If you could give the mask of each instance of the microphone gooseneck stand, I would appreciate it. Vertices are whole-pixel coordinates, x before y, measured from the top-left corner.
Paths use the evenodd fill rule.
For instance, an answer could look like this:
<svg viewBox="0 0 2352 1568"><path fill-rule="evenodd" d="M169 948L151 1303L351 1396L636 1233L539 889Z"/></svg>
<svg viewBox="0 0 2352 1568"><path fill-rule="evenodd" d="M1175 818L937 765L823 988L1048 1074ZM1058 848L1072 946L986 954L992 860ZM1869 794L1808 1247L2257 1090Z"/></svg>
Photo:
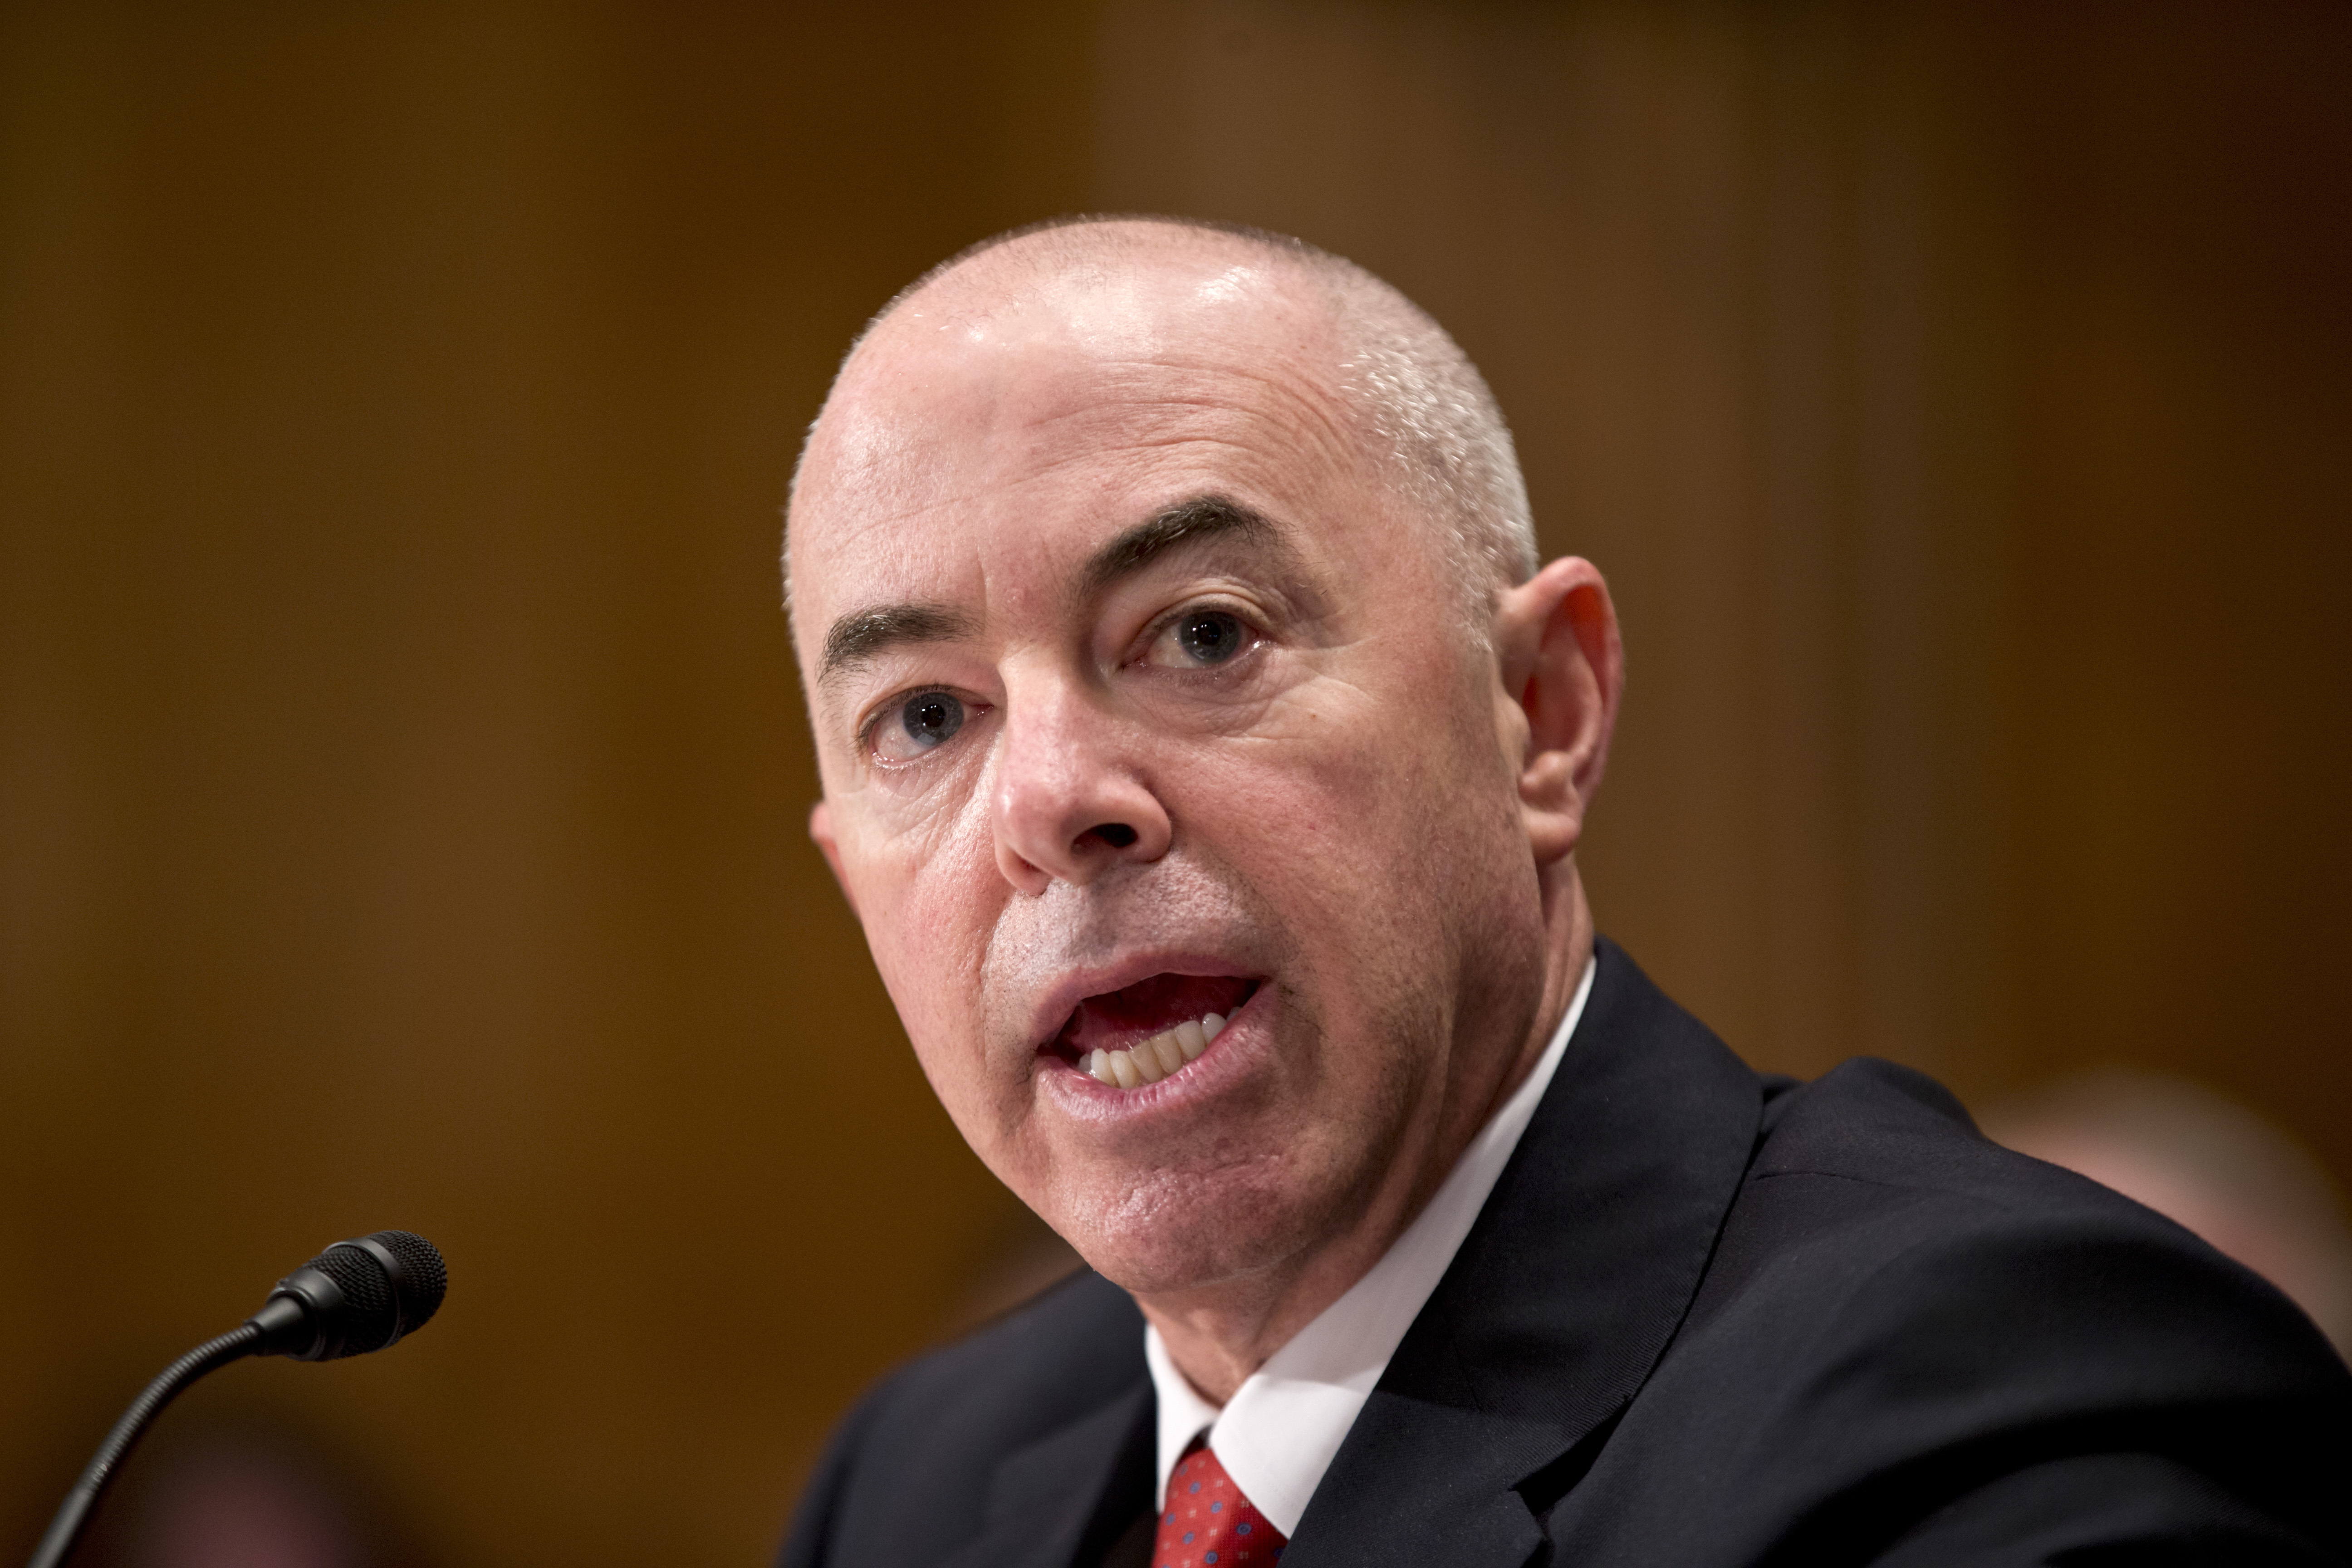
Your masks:
<svg viewBox="0 0 2352 1568"><path fill-rule="evenodd" d="M255 1353L264 1334L258 1326L249 1321L184 1354L150 1383L114 1426L61 1506L31 1560L30 1568L60 1568L72 1550L97 1503L121 1463L152 1421L186 1386L214 1369Z"/></svg>
<svg viewBox="0 0 2352 1568"><path fill-rule="evenodd" d="M304 1361L331 1360L383 1349L420 1327L437 1311L446 1287L446 1267L436 1247L411 1232L383 1231L331 1245L310 1263L280 1280L257 1311L241 1325L183 1355L146 1386L113 1426L59 1509L30 1562L30 1568L62 1568L122 1461L152 1420L191 1383L220 1366L253 1355L283 1355Z"/></svg>

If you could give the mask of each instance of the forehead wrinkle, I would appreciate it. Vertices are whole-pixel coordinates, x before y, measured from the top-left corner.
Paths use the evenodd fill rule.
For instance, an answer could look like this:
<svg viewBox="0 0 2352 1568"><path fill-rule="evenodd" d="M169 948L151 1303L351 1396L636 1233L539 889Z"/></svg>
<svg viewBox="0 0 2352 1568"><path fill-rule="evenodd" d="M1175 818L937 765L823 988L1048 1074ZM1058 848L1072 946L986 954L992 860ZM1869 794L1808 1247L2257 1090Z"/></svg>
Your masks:
<svg viewBox="0 0 2352 1568"><path fill-rule="evenodd" d="M815 446L830 446L838 479L859 489L901 489L932 468L939 440L924 433L944 406L959 404L1004 436L1019 430L1043 441L1068 420L1105 424L1160 409L1209 411L1240 422L1260 421L1300 437L1281 445L1318 447L1334 468L1376 456L1366 442L1358 411L1337 380L1343 371L1327 322L1312 320L1276 334L1290 341L1264 343L1254 359L1225 342L1202 342L1203 323L1178 321L1174 338L1156 331L1144 352L1104 342L1033 300L1013 316L1042 315L1029 333L950 346L923 340L933 334L885 332L860 347L860 364L845 372ZM1262 321L1272 309L1277 322L1292 313L1278 301L1260 301L1240 312ZM1129 324L1162 314L1161 307L1129 300ZM1003 452L998 465L1018 468L1023 454Z"/></svg>
<svg viewBox="0 0 2352 1568"><path fill-rule="evenodd" d="M1115 468L1123 482L1133 482L1152 460L1181 448L1196 447L1234 454L1252 487L1280 489L1262 469L1278 466L1282 455L1233 435L1188 430L1152 435L1136 434L1056 452L1049 457L1032 450L1024 463L1003 454L1002 467L1016 467L1020 471L967 474L952 492L912 496L908 483L829 486L866 490L869 501L888 494L896 503L882 509L826 509L826 527L852 535L907 536L917 532L940 513L985 512L1003 505L1004 491L1017 492L1048 479L1071 468L1101 465ZM1035 429L1090 416L1082 409L1030 422L1024 429ZM1216 480L1202 476L1201 489L1216 489Z"/></svg>
<svg viewBox="0 0 2352 1568"><path fill-rule="evenodd" d="M1343 394L1307 374L1289 373L1280 367L1260 370L1240 363L1203 360L1188 362L1171 359L1108 362L1097 364L1109 388L1085 385L1093 376L1062 378L1077 407L1033 418L1027 422L1033 428L1067 418L1103 417L1106 389L1125 407L1209 409L1241 418L1280 423L1283 414L1295 411L1320 431L1331 446L1345 450L1362 450L1362 439L1352 420L1352 405ZM1271 395L1261 406L1222 393L1219 384L1245 383ZM1173 375L1192 384L1209 384L1200 389L1155 387L1150 384ZM1132 389L1144 395L1118 397Z"/></svg>
<svg viewBox="0 0 2352 1568"><path fill-rule="evenodd" d="M1167 417L1148 423L1160 427L1177 426L1165 435L1139 434L1120 439L1106 439L1094 448L1077 445L1063 460L1082 459L1111 446L1166 446L1192 438L1223 440L1223 444L1246 446L1246 441L1208 436L1196 427L1204 424L1221 427L1262 426L1284 438L1265 443L1270 457L1286 449L1310 448L1327 460L1340 461L1361 453L1361 445L1318 416L1303 442L1290 438L1293 426L1275 411L1239 407L1210 396L1188 397L1168 395L1118 403L1107 407L1099 403L1031 416L1020 425L1023 434L1032 436L1056 434L1066 429L1127 424L1150 410L1168 410ZM1203 421L1202 413L1218 416Z"/></svg>
<svg viewBox="0 0 2352 1568"><path fill-rule="evenodd" d="M1072 429L1121 422L1122 414L1089 406L1035 416L1022 426L1026 441L1021 481L1052 475L1069 468L1099 463L1129 464L1187 447L1228 452L1244 461L1257 481L1279 492L1286 468L1311 468L1328 476L1340 476L1365 463L1367 456L1360 443L1345 437L1323 419L1305 440L1292 438L1292 430L1277 418L1210 400L1160 398L1152 405L1181 410L1204 409L1228 416L1210 421L1173 416L1139 431L1105 431L1101 439L1091 442L1054 439Z"/></svg>
<svg viewBox="0 0 2352 1568"><path fill-rule="evenodd" d="M1246 462L1224 465L1227 473L1270 466L1266 453L1251 444L1215 437L1190 434L1155 438L1138 438L1123 443L1116 454L1102 451L1073 454L1042 462L1023 477L1024 484L1045 479L1071 466L1099 465L1115 458L1127 478L1168 453L1196 447L1233 453ZM1264 484L1262 475L1247 474L1243 482L1256 488L1279 489ZM1215 481L1202 478L1202 488L1212 488Z"/></svg>

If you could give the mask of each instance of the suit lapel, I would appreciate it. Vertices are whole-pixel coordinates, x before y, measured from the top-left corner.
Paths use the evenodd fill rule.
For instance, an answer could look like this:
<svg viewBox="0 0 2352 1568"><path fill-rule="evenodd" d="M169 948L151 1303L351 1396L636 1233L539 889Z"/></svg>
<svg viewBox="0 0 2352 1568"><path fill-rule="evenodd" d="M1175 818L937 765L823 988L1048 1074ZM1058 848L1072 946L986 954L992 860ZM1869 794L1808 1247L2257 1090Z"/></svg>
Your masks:
<svg viewBox="0 0 2352 1568"><path fill-rule="evenodd" d="M940 1568L1070 1568L1096 1563L1131 1521L1151 1506L1150 1491L1155 1468L1152 1391L1147 1375L1112 1401L1000 1458L992 1479L982 1532Z"/></svg>
<svg viewBox="0 0 2352 1568"><path fill-rule="evenodd" d="M1400 1347L1320 1485L1285 1557L1285 1568L1437 1562L1490 1568L1524 1563L1546 1541L1538 1518L1569 1488L1662 1353L1689 1305L1753 1149L1762 1108L1759 1079L1706 1029L1661 994L1618 947L1601 941L1592 995L1552 1083L1470 1235Z"/></svg>

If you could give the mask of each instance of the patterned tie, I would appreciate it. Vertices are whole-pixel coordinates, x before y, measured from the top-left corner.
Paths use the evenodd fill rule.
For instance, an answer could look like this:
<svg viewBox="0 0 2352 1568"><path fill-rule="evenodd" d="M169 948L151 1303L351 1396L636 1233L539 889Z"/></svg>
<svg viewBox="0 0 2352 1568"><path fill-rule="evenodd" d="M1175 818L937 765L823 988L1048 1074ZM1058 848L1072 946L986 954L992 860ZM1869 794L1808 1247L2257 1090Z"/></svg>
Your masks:
<svg viewBox="0 0 2352 1568"><path fill-rule="evenodd" d="M1171 1472L1163 1510L1157 1528L1152 1568L1227 1568L1243 1563L1264 1564L1280 1561L1286 1539L1265 1520L1232 1480L1213 1452L1197 1441Z"/></svg>

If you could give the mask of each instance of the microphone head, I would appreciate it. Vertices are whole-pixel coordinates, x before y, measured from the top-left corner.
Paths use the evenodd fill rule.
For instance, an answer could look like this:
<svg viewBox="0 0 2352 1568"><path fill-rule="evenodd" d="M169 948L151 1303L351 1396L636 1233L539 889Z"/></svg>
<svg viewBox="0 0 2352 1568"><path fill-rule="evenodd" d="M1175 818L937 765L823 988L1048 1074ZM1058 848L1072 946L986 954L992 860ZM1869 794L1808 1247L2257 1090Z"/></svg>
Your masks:
<svg viewBox="0 0 2352 1568"><path fill-rule="evenodd" d="M363 1239L378 1242L393 1254L397 1267L392 1271L394 1289L402 1300L403 1333L414 1331L436 1314L446 1290L446 1268L443 1257L433 1244L414 1233L386 1229Z"/></svg>
<svg viewBox="0 0 2352 1568"><path fill-rule="evenodd" d="M446 1267L438 1250L422 1237L404 1231L383 1231L333 1245L279 1283L253 1321L263 1330L262 1353L282 1353L306 1360L335 1359L383 1349L432 1319L446 1292Z"/></svg>

